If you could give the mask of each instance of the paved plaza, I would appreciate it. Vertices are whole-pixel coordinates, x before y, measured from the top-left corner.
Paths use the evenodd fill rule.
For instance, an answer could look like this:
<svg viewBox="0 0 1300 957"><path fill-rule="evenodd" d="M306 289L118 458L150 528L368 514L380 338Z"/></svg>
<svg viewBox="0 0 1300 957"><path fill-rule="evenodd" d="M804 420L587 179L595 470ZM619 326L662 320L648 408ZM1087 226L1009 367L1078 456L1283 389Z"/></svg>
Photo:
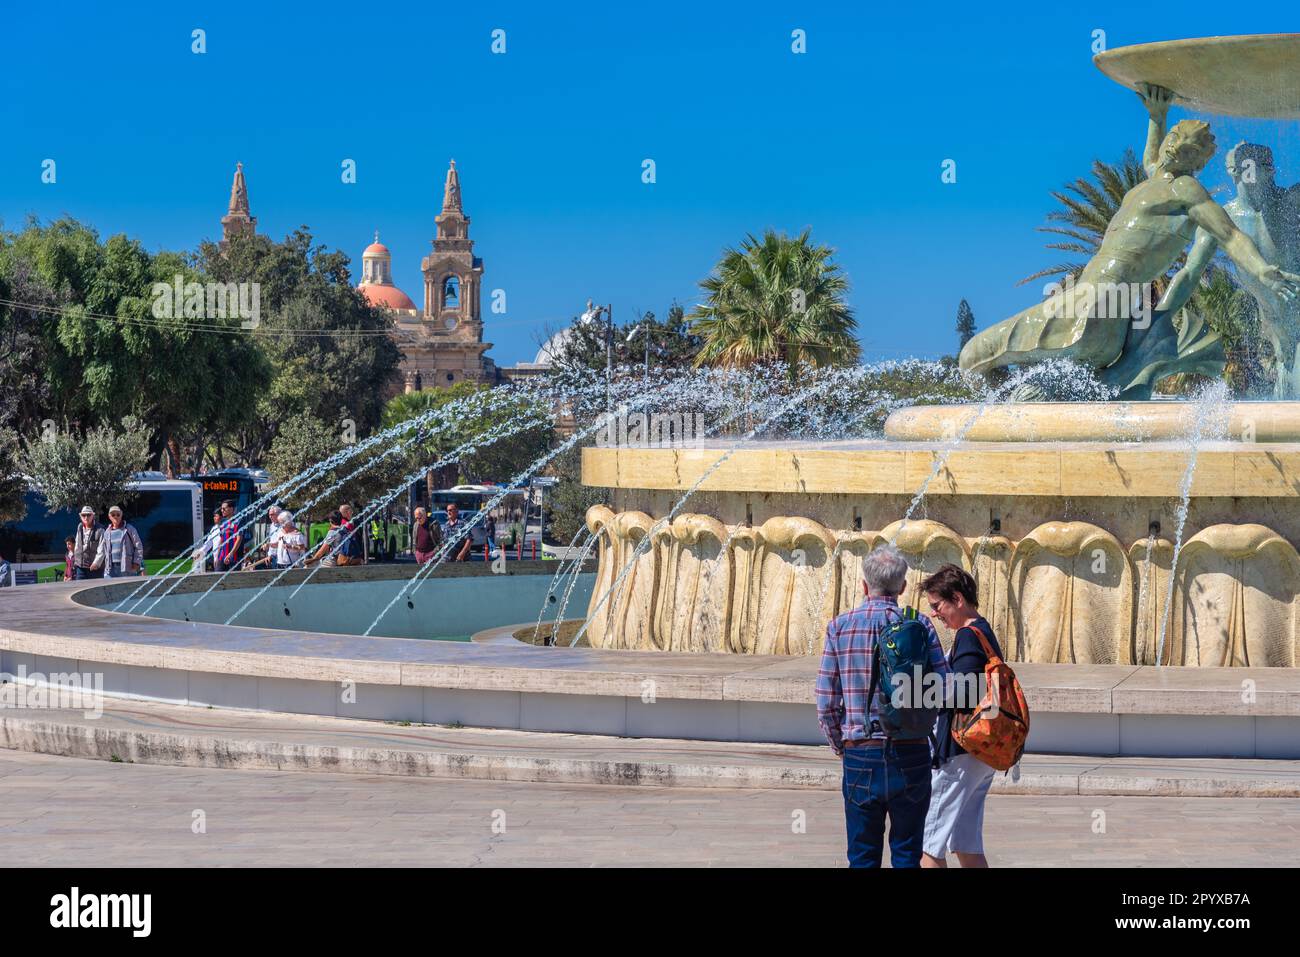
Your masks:
<svg viewBox="0 0 1300 957"><path fill-rule="evenodd" d="M561 785L300 772L222 770L136 765L0 750L0 829L6 866L313 866L843 866L843 816L839 795L831 791L743 790ZM992 796L988 803L985 839L993 866L1293 866L1300 839L1300 799L1109 797L1105 796Z"/></svg>

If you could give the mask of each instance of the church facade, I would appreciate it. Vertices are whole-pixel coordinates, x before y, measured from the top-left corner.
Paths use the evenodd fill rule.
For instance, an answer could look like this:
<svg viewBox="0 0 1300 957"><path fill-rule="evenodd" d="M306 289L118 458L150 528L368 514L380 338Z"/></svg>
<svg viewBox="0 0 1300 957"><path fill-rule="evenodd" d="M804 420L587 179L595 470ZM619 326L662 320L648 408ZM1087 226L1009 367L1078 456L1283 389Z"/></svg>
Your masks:
<svg viewBox="0 0 1300 957"><path fill-rule="evenodd" d="M422 258L423 291L419 306L392 281L392 252L377 239L363 251L358 290L371 305L385 310L391 316L391 333L403 356L398 374L387 390L388 395L450 385L466 381L490 385L534 373L534 369L499 369L487 353L493 344L484 341L482 306L483 261L475 255L470 230L471 218L464 213L459 175L453 159L445 177L442 210L435 218L436 230L430 253ZM257 220L250 214L247 189L241 164L237 165L228 214L222 218L223 246L234 236L254 233Z"/></svg>

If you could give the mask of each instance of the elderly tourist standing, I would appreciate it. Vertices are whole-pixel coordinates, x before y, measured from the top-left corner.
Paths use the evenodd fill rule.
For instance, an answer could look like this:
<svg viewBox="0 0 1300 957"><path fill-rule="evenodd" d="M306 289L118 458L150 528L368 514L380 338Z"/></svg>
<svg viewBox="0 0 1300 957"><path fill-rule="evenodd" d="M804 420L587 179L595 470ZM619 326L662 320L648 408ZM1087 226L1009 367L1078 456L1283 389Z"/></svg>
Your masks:
<svg viewBox="0 0 1300 957"><path fill-rule="evenodd" d="M99 547L104 527L97 522L95 509L86 504L80 511L80 521L74 535L72 570L74 581L100 577L102 573L92 569Z"/></svg>
<svg viewBox="0 0 1300 957"><path fill-rule="evenodd" d="M412 545L417 564L423 565L432 559L443 540L441 525L428 514L424 506L419 506L414 510L413 517Z"/></svg>
<svg viewBox="0 0 1300 957"><path fill-rule="evenodd" d="M92 569L103 569L105 578L123 577L140 574L143 564L143 546L137 531L132 525L125 523L122 508L114 505L109 511L110 526L103 531Z"/></svg>
<svg viewBox="0 0 1300 957"><path fill-rule="evenodd" d="M919 672L947 675L950 670L930 619L899 607L897 596L905 589L908 567L904 556L892 545L880 545L862 561L864 603L829 623L816 684L818 719L832 750L842 758L848 858L851 867L881 867L887 817L892 867L919 867L931 785L930 729L936 712L918 707L905 709L892 707L889 697L893 674ZM881 637L889 639L891 673L886 673ZM894 657L893 647L909 649L910 660Z"/></svg>
<svg viewBox="0 0 1300 957"><path fill-rule="evenodd" d="M932 798L925 829L922 867L946 867L946 852L953 851L962 867L987 867L982 836L985 802L996 770L965 750L952 736L953 710L941 712L936 727L936 766L931 781ZM1002 651L990 625L979 613L976 581L969 573L954 565L947 563L920 583L935 616L956 633L947 660L954 675L983 677L991 652L1001 659ZM973 701L955 702L960 708L971 709L979 700L978 694Z"/></svg>

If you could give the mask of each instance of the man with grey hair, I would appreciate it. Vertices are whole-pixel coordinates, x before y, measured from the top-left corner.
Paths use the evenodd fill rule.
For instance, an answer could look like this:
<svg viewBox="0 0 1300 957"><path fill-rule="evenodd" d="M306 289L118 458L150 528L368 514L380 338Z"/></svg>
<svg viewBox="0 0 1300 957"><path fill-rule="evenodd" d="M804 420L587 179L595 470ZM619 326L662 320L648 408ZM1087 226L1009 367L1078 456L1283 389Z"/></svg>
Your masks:
<svg viewBox="0 0 1300 957"><path fill-rule="evenodd" d="M923 628L922 658L915 666L923 673L947 675L950 671L936 632L927 617L898 605L898 596L906 587L908 563L896 546L880 545L862 560L864 603L829 623L816 684L818 719L832 750L842 758L849 866L854 867L881 867L886 816L888 820L892 867L919 867L930 794L931 753L928 734L903 733L882 719L882 705L888 704L891 691L886 674L873 674L878 666L877 641L883 636L894 636L900 627Z"/></svg>

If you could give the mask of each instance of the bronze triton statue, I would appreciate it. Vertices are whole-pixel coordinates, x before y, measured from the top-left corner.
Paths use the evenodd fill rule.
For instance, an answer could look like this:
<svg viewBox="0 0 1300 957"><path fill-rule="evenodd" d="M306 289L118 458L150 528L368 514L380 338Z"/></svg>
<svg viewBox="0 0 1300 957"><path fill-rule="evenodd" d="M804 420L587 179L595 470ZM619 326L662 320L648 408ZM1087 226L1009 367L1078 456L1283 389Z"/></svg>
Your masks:
<svg viewBox="0 0 1300 957"><path fill-rule="evenodd" d="M1249 236L1265 260L1282 269L1300 271L1300 184L1285 188L1276 183L1272 151L1267 146L1242 142L1227 152L1226 167L1238 194L1223 208L1239 230ZM1300 300L1284 295L1252 274L1242 272L1240 282L1258 304L1261 331L1272 345L1276 367L1275 398L1284 399L1300 397ZM1218 248L1218 239L1209 231L1199 227L1185 266L1173 278L1165 297L1172 314L1185 303Z"/></svg>
<svg viewBox="0 0 1300 957"><path fill-rule="evenodd" d="M1207 123L1183 119L1165 134L1165 125L1172 94L1164 88L1148 85L1139 93L1150 115L1143 161L1149 178L1130 189L1110 222L1099 249L1069 288L977 334L960 352L960 367L982 373L1002 366L1065 357L1100 371L1118 363L1127 346L1136 353L1142 340L1153 339L1146 331L1173 339L1172 318L1189 295L1194 282L1173 283L1152 314L1144 298L1148 284L1165 274L1198 231L1213 240L1234 262L1243 276L1283 300L1292 300L1300 291L1300 275L1284 272L1264 258L1251 238L1240 230L1195 177L1213 157L1216 145ZM1128 371L1117 384L1126 385Z"/></svg>

